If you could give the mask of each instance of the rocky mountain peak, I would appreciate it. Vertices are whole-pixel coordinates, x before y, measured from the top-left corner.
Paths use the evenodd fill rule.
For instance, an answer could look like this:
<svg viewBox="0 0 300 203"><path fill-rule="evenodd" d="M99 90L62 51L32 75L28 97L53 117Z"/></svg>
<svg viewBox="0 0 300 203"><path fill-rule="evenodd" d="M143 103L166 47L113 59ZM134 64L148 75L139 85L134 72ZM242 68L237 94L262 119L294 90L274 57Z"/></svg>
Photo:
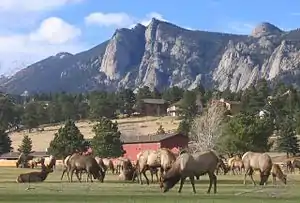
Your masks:
<svg viewBox="0 0 300 203"><path fill-rule="evenodd" d="M216 32L187 30L171 23L153 18L148 26L137 24L130 29L125 28L117 29L109 40L86 51L73 55L69 53L62 52L35 63L20 71L10 78L0 80L0 90L10 93L21 94L26 90L33 92L53 92L57 91L76 92L82 92L96 90L103 90L114 91L124 88L135 89L139 87L146 86L160 90L173 86L177 86L187 89L195 88L200 84L207 88L216 88L222 91L228 88L232 91L239 91L248 87L259 79L264 78L271 82L279 80L300 86L300 31L296 30L285 32L274 25L266 22L261 23L253 29L252 36L220 33Z"/></svg>
<svg viewBox="0 0 300 203"><path fill-rule="evenodd" d="M259 37L267 35L277 35L282 33L283 31L274 25L270 23L266 22L263 22L259 24L252 30L252 34L250 34L254 37Z"/></svg>

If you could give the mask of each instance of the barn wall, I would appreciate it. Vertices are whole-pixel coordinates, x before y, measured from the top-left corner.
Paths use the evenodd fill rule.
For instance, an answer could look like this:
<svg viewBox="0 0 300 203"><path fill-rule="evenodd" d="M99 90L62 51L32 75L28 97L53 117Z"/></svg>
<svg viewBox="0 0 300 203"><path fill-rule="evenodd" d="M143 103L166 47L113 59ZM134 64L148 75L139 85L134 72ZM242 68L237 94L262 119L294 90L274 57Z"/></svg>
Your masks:
<svg viewBox="0 0 300 203"><path fill-rule="evenodd" d="M187 139L189 138L182 135L178 135L173 137L172 137L161 141L161 147L166 148L167 148L171 149L181 147L179 148L184 148L188 146L189 139Z"/></svg>
<svg viewBox="0 0 300 203"><path fill-rule="evenodd" d="M136 158L137 154L143 150L156 150L160 148L160 143L135 143L133 144L123 144L123 149L127 152L124 155L124 157L128 158L133 161L136 161Z"/></svg>

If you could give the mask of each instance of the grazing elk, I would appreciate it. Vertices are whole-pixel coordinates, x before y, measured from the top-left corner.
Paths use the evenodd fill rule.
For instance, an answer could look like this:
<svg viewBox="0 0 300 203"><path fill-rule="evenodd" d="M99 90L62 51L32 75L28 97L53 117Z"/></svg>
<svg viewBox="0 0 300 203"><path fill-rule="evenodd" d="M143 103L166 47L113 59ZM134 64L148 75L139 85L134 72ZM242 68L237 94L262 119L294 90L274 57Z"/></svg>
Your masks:
<svg viewBox="0 0 300 203"><path fill-rule="evenodd" d="M300 172L300 160L296 159L293 159L291 163L292 163L292 166L294 170L297 168L299 169L299 174Z"/></svg>
<svg viewBox="0 0 300 203"><path fill-rule="evenodd" d="M277 164L273 164L271 172L273 178L272 181L274 186L276 183L276 177L280 179L284 184L287 184L287 176L285 173L284 175L279 165Z"/></svg>
<svg viewBox="0 0 300 203"><path fill-rule="evenodd" d="M34 157L33 159L28 162L30 166L32 169L37 167L39 163L40 165L41 163L41 167L45 162L45 158L43 157Z"/></svg>
<svg viewBox="0 0 300 203"><path fill-rule="evenodd" d="M253 185L257 185L256 184L253 178L253 174L254 170L258 170L260 173L260 185L264 185L267 181L271 173L272 168L273 164L270 156L266 153L259 153L248 151L243 155L242 160L244 164L245 170L244 181L244 185L246 185L246 179L247 175L249 175L252 181Z"/></svg>
<svg viewBox="0 0 300 203"><path fill-rule="evenodd" d="M69 172L71 172L71 178L68 178L70 180L70 182L72 182L72 178L75 171L78 171L78 172L82 171L86 171L87 175L87 177L86 181L88 182L88 179L90 179L92 183L93 182L92 175L94 179L98 179L99 181L103 182L105 175L105 171L101 168L97 162L94 157L90 156L91 155L86 156L78 154L73 154L69 159L69 161L67 167L67 173L68 177L69 177ZM81 182L80 178L78 177L78 173L76 172L76 175L79 181Z"/></svg>
<svg viewBox="0 0 300 203"><path fill-rule="evenodd" d="M217 191L217 178L214 173L217 167L219 161L219 157L212 151L197 152L192 154L182 151L177 159L170 169L164 175L160 184L160 188L163 189L163 192L167 192L172 188L180 181L180 186L178 192L180 193L186 178L189 177L194 193L196 193L194 179L196 175L197 178L203 175L208 174L210 180L209 187L207 193L210 193L213 183L214 185L214 193L218 192Z"/></svg>
<svg viewBox="0 0 300 203"><path fill-rule="evenodd" d="M147 176L146 175L146 171L151 169L149 168L160 168L160 180L162 176L162 175L171 168L172 164L175 162L176 158L175 154L170 150L166 148L161 148L157 150L147 150L140 152L137 156L136 168L137 170L138 180L140 184L143 184L142 179L142 173L145 178L147 182L148 186L149 184L149 180Z"/></svg>

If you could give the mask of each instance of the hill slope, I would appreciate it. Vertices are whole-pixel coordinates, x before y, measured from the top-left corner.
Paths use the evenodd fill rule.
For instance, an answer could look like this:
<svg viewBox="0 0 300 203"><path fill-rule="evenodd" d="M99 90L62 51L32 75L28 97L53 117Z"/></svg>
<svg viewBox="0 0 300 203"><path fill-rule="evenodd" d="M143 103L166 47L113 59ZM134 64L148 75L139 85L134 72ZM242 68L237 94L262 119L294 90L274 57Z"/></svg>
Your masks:
<svg viewBox="0 0 300 203"><path fill-rule="evenodd" d="M175 85L185 88L192 88L201 83L207 87L216 87L221 90L228 87L233 91L244 89L261 77L271 81L281 79L288 83L299 85L300 43L300 30L294 30L286 32L269 23L262 23L255 28L250 35L238 35L212 32L187 30L170 23L160 21L153 18L151 22L147 27L139 24L131 29L117 29L111 39L87 51L74 55L67 53L61 53L38 62L20 71L9 79L1 82L1 89L9 93L20 94L26 90L30 92L43 92L56 91L79 92L89 91L97 89L115 90L123 87L134 88L146 85L152 88L155 87L159 89Z"/></svg>

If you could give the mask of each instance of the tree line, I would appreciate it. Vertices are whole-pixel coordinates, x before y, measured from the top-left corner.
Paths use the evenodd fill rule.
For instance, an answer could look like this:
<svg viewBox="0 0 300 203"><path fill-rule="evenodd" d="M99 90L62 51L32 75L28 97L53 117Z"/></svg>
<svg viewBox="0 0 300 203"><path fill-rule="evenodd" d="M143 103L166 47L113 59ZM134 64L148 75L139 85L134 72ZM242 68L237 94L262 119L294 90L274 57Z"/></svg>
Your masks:
<svg viewBox="0 0 300 203"><path fill-rule="evenodd" d="M43 124L65 122L65 126L58 131L50 145L50 151L57 155L62 156L76 149L82 149L92 145L99 155L113 156L123 154L119 140L120 134L117 127L117 123L112 123L110 119L114 118L119 114L126 114L131 115L134 111L142 111L142 98L163 98L170 104L180 101L180 114L181 120L178 131L203 144L206 136L210 137L210 141L205 145L227 153L242 152L246 150L261 151L268 151L274 144L269 140L275 131L278 138L276 144L279 151L283 151L289 154L296 154L299 150L296 134L300 132L300 108L299 91L293 87L280 83L271 88L265 80L261 80L245 90L238 92L231 92L228 88L224 91L208 90L201 86L189 91L174 86L162 92L156 90L152 91L147 87L140 88L136 94L130 89L125 89L115 93L105 92L93 92L86 94L69 94L65 93L33 95L26 98L18 98L5 95L0 96L0 114L1 118L0 127L0 154L10 150L10 140L7 134L7 129L17 128L22 125L29 130ZM220 99L240 101L242 108L241 112L230 118L230 111L218 109L209 111L212 107L210 103L211 99ZM94 128L95 136L88 144L83 138L74 121L81 119L88 119L98 121ZM221 112L225 115L221 122L211 122L211 113ZM65 140L74 140L65 147L60 144L69 142ZM198 111L199 103L203 105L204 111ZM258 116L259 110L264 112L264 118ZM30 140L26 139L26 146L30 146ZM219 134L215 139L213 134ZM73 135L78 135L75 140ZM104 146L99 144L105 142ZM212 128L221 130L211 130Z"/></svg>
<svg viewBox="0 0 300 203"><path fill-rule="evenodd" d="M300 92L292 86L288 86L282 83L277 84L271 88L265 80L261 80L248 88L239 94L233 93L227 90L221 93L223 98L230 100L237 97L240 102L241 111L232 117L224 106L219 106L214 104L210 104L205 112L201 115L186 115L179 126L179 131L185 131L194 142L195 150L205 150L213 148L221 153L226 153L230 155L238 153L242 154L247 151L266 152L273 150L286 153L287 156L299 154L299 142L297 136L300 132Z"/></svg>

